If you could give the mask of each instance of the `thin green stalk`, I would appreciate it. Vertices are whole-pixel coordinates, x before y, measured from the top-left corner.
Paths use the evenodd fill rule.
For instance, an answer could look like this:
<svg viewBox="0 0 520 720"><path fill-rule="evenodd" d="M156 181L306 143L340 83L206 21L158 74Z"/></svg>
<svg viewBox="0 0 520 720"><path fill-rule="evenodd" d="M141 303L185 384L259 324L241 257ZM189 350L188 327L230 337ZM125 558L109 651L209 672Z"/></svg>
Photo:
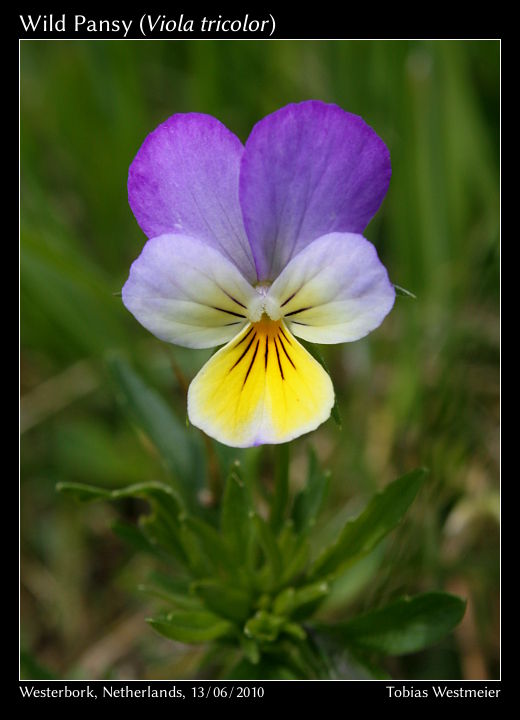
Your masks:
<svg viewBox="0 0 520 720"><path fill-rule="evenodd" d="M289 443L279 445L275 447L274 487L271 506L270 524L275 532L279 531L283 521L287 507L289 498Z"/></svg>

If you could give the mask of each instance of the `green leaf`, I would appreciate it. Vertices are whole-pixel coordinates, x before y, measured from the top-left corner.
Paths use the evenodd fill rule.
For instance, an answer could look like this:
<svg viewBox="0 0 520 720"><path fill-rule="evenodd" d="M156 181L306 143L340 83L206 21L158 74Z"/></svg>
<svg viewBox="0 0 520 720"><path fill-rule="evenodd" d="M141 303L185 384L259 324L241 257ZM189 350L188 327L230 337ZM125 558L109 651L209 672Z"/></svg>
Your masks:
<svg viewBox="0 0 520 720"><path fill-rule="evenodd" d="M199 538L187 525L185 521L182 521L179 531L179 538L187 558L190 570L193 576L199 578L206 577L212 574L214 569L210 561L204 552Z"/></svg>
<svg viewBox="0 0 520 720"><path fill-rule="evenodd" d="M375 651L390 655L398 655L416 652L437 642L460 622L465 612L466 602L451 594L440 592L430 592L410 598L402 598L378 610L369 612L346 623L338 623L332 626L328 626L321 624L316 626L320 632L324 632L347 645L359 649Z"/></svg>
<svg viewBox="0 0 520 720"><path fill-rule="evenodd" d="M79 501L86 502L105 500L111 501L127 498L138 498L148 501L152 508L151 514L140 518L140 527L146 538L153 546L159 545L175 556L182 563L186 563L186 556L180 540L180 524L178 519L183 510L179 496L170 486L157 482L140 483L114 490L109 490L79 483L60 482L56 486L57 491L67 494Z"/></svg>
<svg viewBox="0 0 520 720"><path fill-rule="evenodd" d="M275 447L275 466L274 489L271 505L270 523L275 533L279 530L283 521L289 497L289 443L285 443Z"/></svg>
<svg viewBox="0 0 520 720"><path fill-rule="evenodd" d="M190 530L198 542L207 559L209 560L214 571L219 571L232 577L237 577L241 575L240 570L241 570L231 556L230 551L225 541L220 533L213 527L204 521L199 519L187 516L182 523Z"/></svg>
<svg viewBox="0 0 520 720"><path fill-rule="evenodd" d="M367 653L351 647L347 647L334 635L333 626L327 626L327 631L323 633L318 631L317 627L313 625L312 629L308 627L308 644L309 651L315 659L314 664L317 670L317 676L321 679L365 680L372 679L389 679L389 675L383 670L374 664L372 657L369 661L364 657Z"/></svg>
<svg viewBox="0 0 520 720"><path fill-rule="evenodd" d="M174 594L179 594L186 595L190 594L190 590L192 579L186 576L179 576L177 573L175 576L159 571L152 571L149 576L146 584L159 588L166 592L170 592ZM193 600L198 600L194 597L193 595Z"/></svg>
<svg viewBox="0 0 520 720"><path fill-rule="evenodd" d="M322 553L311 570L310 576L314 578L325 577L336 573L345 567L346 563L351 563L370 552L399 522L414 499L427 473L426 469L420 468L405 475L394 481L372 498L364 511L355 519L348 522L345 526L336 542Z"/></svg>
<svg viewBox="0 0 520 720"><path fill-rule="evenodd" d="M81 502L85 502L101 500L115 500L127 498L141 498L159 504L176 518L182 511L182 505L179 497L171 487L159 482L153 481L151 482L137 483L133 485L112 490L96 487L81 483L61 482L56 485L57 491L64 493Z"/></svg>
<svg viewBox="0 0 520 720"><path fill-rule="evenodd" d="M328 491L330 483L330 472L321 470L315 452L310 445L308 448L308 463L307 482L305 488L296 496L292 512L292 517L294 521L294 526L297 533L304 534L308 532L314 525Z"/></svg>
<svg viewBox="0 0 520 720"><path fill-rule="evenodd" d="M164 617L148 618L147 622L160 634L170 639L185 643L194 644L213 641L233 633L234 629L232 624L210 612L202 611L181 611L170 613Z"/></svg>
<svg viewBox="0 0 520 720"><path fill-rule="evenodd" d="M164 513L165 512L156 505L155 512L139 518L139 525L141 530L152 546L157 546L176 558L183 565L187 565L187 557L182 544L180 534L180 527L176 519Z"/></svg>
<svg viewBox="0 0 520 720"><path fill-rule="evenodd" d="M251 663L255 665L259 663L261 655L259 647L257 642L253 639L248 637L241 633L239 638L241 647L246 659Z"/></svg>
<svg viewBox="0 0 520 720"><path fill-rule="evenodd" d="M330 594L325 600L320 610L324 613L323 617L345 610L355 599L359 597L374 580L384 558L384 546L381 544L346 568L342 573L338 573L334 578Z"/></svg>
<svg viewBox="0 0 520 720"><path fill-rule="evenodd" d="M221 528L222 534L238 564L244 566L248 560L253 528L251 521L252 505L249 489L235 469L230 474L227 479L223 495L221 515Z"/></svg>
<svg viewBox="0 0 520 720"><path fill-rule="evenodd" d="M296 588L291 587L284 590L275 598L273 605L273 611L276 615L285 616L289 616L297 611L301 612L307 606L311 605L314 607L316 601L320 601L326 597L330 591L330 586L324 581Z"/></svg>
<svg viewBox="0 0 520 720"><path fill-rule="evenodd" d="M147 584L142 584L138 586L138 590L150 596L161 600L181 610L202 610L203 608L200 598L192 595L167 590L161 587Z"/></svg>
<svg viewBox="0 0 520 720"><path fill-rule="evenodd" d="M294 622L286 622L283 627L284 633L292 637L297 640L302 641L306 640L307 636L306 632L303 627L299 624Z"/></svg>
<svg viewBox="0 0 520 720"><path fill-rule="evenodd" d="M260 516L255 514L252 519L254 527L256 531L259 543L264 554L265 562L265 576L269 588L277 583L282 572L282 560L276 538L270 525Z"/></svg>
<svg viewBox="0 0 520 720"><path fill-rule="evenodd" d="M244 621L249 617L251 608L251 598L247 593L237 588L234 588L214 580L209 579L194 582L192 586L194 591L204 602L207 607L218 615L231 620Z"/></svg>
<svg viewBox="0 0 520 720"><path fill-rule="evenodd" d="M150 553L157 556L159 553L157 547L150 542L142 530L142 529L131 523L120 520L115 520L111 525L112 531L135 550L142 552Z"/></svg>
<svg viewBox="0 0 520 720"><path fill-rule="evenodd" d="M292 581L302 574L307 567L310 555L310 544L305 538L296 548L292 556L285 564L283 570L281 581L284 585Z"/></svg>
<svg viewBox="0 0 520 720"><path fill-rule="evenodd" d="M244 627L244 632L247 637L256 639L260 642L272 642L277 639L286 622L285 618L276 616L261 609L251 618L247 622Z"/></svg>
<svg viewBox="0 0 520 720"><path fill-rule="evenodd" d="M158 450L167 468L177 481L176 488L185 500L195 495L199 485L195 470L193 441L182 422L177 418L159 394L147 386L126 360L114 355L107 359L112 378L116 386L120 400L134 424L146 434Z"/></svg>
<svg viewBox="0 0 520 720"><path fill-rule="evenodd" d="M295 670L287 664L283 664L283 660L277 661L271 661L267 658L262 657L259 662L254 663L244 658L234 666L227 675L227 679L232 680L298 680L303 677Z"/></svg>

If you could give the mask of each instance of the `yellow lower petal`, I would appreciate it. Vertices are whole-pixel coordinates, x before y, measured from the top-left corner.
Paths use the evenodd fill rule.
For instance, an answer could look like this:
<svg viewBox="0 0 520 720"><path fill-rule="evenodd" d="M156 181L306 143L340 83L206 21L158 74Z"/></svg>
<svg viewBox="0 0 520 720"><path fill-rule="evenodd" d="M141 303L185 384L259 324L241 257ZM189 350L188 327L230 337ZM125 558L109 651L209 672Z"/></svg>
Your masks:
<svg viewBox="0 0 520 720"><path fill-rule="evenodd" d="M328 418L334 403L334 392L330 378L320 365L289 332L282 321L272 321L264 316L260 322L248 325L239 335L210 358L191 383L188 394L188 414L191 423L224 444L236 447L246 447L254 445L284 443L316 428Z"/></svg>

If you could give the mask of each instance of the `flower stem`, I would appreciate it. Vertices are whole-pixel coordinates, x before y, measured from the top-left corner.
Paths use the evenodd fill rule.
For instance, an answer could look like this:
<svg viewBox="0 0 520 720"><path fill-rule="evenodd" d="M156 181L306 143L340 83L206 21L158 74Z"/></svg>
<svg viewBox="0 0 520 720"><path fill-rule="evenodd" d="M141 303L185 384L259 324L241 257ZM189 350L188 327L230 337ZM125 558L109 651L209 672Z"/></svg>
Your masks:
<svg viewBox="0 0 520 720"><path fill-rule="evenodd" d="M271 506L270 523L274 531L278 531L280 528L284 519L289 497L289 443L276 445L275 452L274 487Z"/></svg>

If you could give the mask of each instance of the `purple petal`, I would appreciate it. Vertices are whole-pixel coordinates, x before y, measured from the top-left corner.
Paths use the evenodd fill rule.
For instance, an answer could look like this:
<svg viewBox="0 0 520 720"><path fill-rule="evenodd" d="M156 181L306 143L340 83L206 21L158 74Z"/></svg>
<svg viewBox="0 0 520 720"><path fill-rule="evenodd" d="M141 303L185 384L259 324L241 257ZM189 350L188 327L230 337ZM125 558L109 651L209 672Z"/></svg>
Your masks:
<svg viewBox="0 0 520 720"><path fill-rule="evenodd" d="M379 207L387 190L391 174L390 157L386 145L360 117L344 111L337 106L314 100L287 106L261 120L253 129L247 141L240 170L240 200L245 224L260 280L274 280L292 257L314 239L331 232L362 232Z"/></svg>
<svg viewBox="0 0 520 720"><path fill-rule="evenodd" d="M166 234L182 234L197 238L217 249L235 264L246 278L253 282L257 279L250 246L245 233L238 197L239 170L243 147L239 139L215 118L204 114L191 113L173 115L147 137L130 167L128 182L129 203L142 230L150 238Z"/></svg>

